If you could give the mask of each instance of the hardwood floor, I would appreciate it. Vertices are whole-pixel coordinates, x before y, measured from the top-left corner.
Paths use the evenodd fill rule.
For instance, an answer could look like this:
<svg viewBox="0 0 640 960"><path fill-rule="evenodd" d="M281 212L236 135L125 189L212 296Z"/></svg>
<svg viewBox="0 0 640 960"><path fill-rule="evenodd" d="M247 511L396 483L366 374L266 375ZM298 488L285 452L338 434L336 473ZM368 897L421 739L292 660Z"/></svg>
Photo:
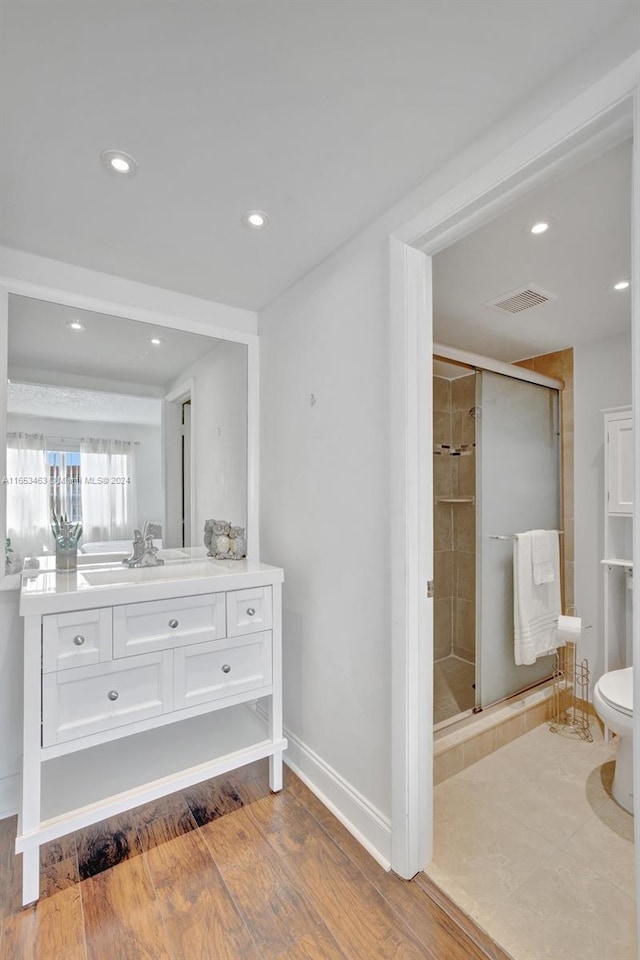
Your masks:
<svg viewBox="0 0 640 960"><path fill-rule="evenodd" d="M378 957L399 960L503 960L506 955L422 875L420 881L405 882L380 867L305 786L287 769L283 793L269 793L266 760L50 843L42 850L41 900L27 909L20 906L21 862L13 853L16 818L0 821L0 957L4 960L373 960Z"/></svg>

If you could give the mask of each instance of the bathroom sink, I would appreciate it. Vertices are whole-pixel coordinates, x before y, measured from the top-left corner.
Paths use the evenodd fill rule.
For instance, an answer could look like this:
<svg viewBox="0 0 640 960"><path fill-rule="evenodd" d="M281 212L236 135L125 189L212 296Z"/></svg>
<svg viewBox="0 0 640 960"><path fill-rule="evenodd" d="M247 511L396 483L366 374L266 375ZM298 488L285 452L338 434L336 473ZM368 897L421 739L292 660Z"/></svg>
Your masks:
<svg viewBox="0 0 640 960"><path fill-rule="evenodd" d="M168 563L164 565L147 567L131 568L123 566L117 569L82 571L82 576L90 586L99 586L169 580L194 579L210 576L220 571L220 567L214 560L195 563L185 562Z"/></svg>

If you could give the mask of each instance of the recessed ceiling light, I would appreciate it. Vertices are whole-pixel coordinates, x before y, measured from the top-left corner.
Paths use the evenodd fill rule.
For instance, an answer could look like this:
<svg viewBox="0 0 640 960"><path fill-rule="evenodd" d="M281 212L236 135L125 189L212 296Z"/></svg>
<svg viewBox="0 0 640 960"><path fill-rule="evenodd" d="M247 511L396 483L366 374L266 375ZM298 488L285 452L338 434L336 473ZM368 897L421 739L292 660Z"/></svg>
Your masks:
<svg viewBox="0 0 640 960"><path fill-rule="evenodd" d="M138 165L135 159L127 153L117 150L105 150L100 153L100 160L108 171L119 176L132 176L137 172Z"/></svg>
<svg viewBox="0 0 640 960"><path fill-rule="evenodd" d="M549 229L549 223L546 221L539 221L530 227L530 232L535 235L541 234L545 232Z"/></svg>
<svg viewBox="0 0 640 960"><path fill-rule="evenodd" d="M613 289L617 291L621 291L627 289L630 285L629 281L625 280L621 280L613 284Z"/></svg>
<svg viewBox="0 0 640 960"><path fill-rule="evenodd" d="M265 226L268 222L270 218L269 218L268 214L260 210L248 210L243 215L242 220L245 226L255 229L259 229Z"/></svg>
<svg viewBox="0 0 640 960"><path fill-rule="evenodd" d="M164 342L161 338L155 337L149 339L149 341L152 345L156 346L160 345Z"/></svg>
<svg viewBox="0 0 640 960"><path fill-rule="evenodd" d="M69 321L66 324L67 327L75 331L81 331L86 329L84 324L77 320Z"/></svg>

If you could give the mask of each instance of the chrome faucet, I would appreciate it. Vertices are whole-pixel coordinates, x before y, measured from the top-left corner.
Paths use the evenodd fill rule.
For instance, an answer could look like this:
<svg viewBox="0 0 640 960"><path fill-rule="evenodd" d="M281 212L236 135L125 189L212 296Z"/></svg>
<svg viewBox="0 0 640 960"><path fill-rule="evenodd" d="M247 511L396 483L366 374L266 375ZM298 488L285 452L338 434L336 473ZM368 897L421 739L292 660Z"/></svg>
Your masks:
<svg viewBox="0 0 640 960"><path fill-rule="evenodd" d="M140 530L136 529L134 532L134 536L131 555L127 558L123 559L122 563L130 568L157 566L164 564L164 559L157 556L158 552L158 548L153 544L153 538L151 535L143 536Z"/></svg>

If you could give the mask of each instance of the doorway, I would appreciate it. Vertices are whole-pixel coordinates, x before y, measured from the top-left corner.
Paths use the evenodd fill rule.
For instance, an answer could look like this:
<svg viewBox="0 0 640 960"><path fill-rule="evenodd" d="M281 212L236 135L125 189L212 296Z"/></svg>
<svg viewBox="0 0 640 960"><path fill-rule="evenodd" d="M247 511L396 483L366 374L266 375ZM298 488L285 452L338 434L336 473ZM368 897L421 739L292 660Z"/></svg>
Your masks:
<svg viewBox="0 0 640 960"><path fill-rule="evenodd" d="M392 745L392 866L402 877L411 877L430 861L433 847L432 746L424 731L433 712L432 683L432 627L433 605L432 522L420 492L431 488L431 405L430 400L432 368L431 257L491 218L547 178L575 167L604 143L612 145L630 136L635 121L638 126L638 107L634 105L638 70L613 72L587 90L558 115L548 119L506 151L487 158L484 166L468 164L469 176L395 231L390 242L391 297L391 354L392 512L397 519L393 533L392 554L398 561L392 568ZM638 187L638 155L636 142L634 168L636 180L633 231L636 242L640 229L640 191ZM640 263L636 257L631 266L630 282L636 289L640 283ZM632 304L634 332L640 325L638 298ZM640 343L634 337L634 364L640 369ZM640 381L633 379L634 404L640 402ZM640 637L634 626L634 648L638 652ZM635 482L640 487L640 469ZM636 457L640 464L640 445Z"/></svg>

